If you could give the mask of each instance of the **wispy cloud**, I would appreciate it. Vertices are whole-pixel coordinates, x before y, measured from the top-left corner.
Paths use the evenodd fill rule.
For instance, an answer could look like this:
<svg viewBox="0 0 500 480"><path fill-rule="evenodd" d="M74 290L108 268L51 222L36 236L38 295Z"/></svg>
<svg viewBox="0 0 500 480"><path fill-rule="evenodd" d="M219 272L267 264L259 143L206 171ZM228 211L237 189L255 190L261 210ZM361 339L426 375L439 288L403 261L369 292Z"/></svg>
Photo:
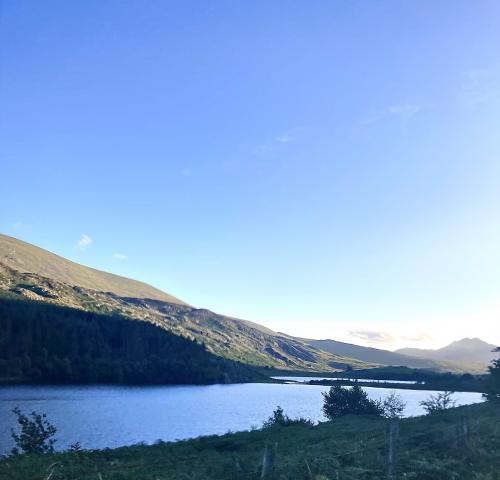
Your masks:
<svg viewBox="0 0 500 480"><path fill-rule="evenodd" d="M254 154L258 156L265 156L269 155L275 151L279 146L291 143L296 140L296 133L300 132L304 127L294 127L274 137L272 140L265 143L259 144L254 148Z"/></svg>
<svg viewBox="0 0 500 480"><path fill-rule="evenodd" d="M256 146L255 147L253 151L254 155L259 156L266 156L272 153L274 149L272 145L266 144L260 144Z"/></svg>
<svg viewBox="0 0 500 480"><path fill-rule="evenodd" d="M192 170L189 168L184 168L180 171L180 175L185 177L193 175L192 174Z"/></svg>
<svg viewBox="0 0 500 480"><path fill-rule="evenodd" d="M112 258L113 260L122 261L127 259L127 256L121 253L114 253L112 256Z"/></svg>
<svg viewBox="0 0 500 480"><path fill-rule="evenodd" d="M373 344L384 345L397 344L405 347L407 343L419 344L423 344L427 345L435 339L434 337L427 333L420 333L416 332L410 335L405 335L400 332L397 334L390 334L385 331L375 330L365 330L361 329L359 330L352 330L348 332L350 336Z"/></svg>
<svg viewBox="0 0 500 480"><path fill-rule="evenodd" d="M275 138L275 141L279 143L289 143L293 141L294 139L294 137L289 134L284 134Z"/></svg>
<svg viewBox="0 0 500 480"><path fill-rule="evenodd" d="M427 342L431 341L434 338L430 335L428 334L423 333L425 334L421 334L412 336L402 336L401 338L402 340L414 343L418 343Z"/></svg>
<svg viewBox="0 0 500 480"><path fill-rule="evenodd" d="M412 118L422 110L422 106L417 104L403 104L399 105L393 105L388 107L387 110L390 115L395 115L403 117L407 121Z"/></svg>
<svg viewBox="0 0 500 480"><path fill-rule="evenodd" d="M77 243L79 249L82 251L86 250L93 242L92 238L88 235L83 233Z"/></svg>
<svg viewBox="0 0 500 480"><path fill-rule="evenodd" d="M497 87L499 78L498 72L495 68L487 67L485 68L473 68L462 73L462 81L459 93L459 98L467 107L477 107L495 100L498 99L498 91Z"/></svg>
<svg viewBox="0 0 500 480"><path fill-rule="evenodd" d="M385 332L378 331L362 330L355 331L350 331L349 334L353 337L358 338L371 343L382 344L389 344L394 342L395 338L391 335Z"/></svg>
<svg viewBox="0 0 500 480"><path fill-rule="evenodd" d="M424 109L423 105L414 103L404 103L402 104L394 104L373 113L368 117L364 123L367 125L391 118L397 119L400 123L402 128L405 129L410 121Z"/></svg>

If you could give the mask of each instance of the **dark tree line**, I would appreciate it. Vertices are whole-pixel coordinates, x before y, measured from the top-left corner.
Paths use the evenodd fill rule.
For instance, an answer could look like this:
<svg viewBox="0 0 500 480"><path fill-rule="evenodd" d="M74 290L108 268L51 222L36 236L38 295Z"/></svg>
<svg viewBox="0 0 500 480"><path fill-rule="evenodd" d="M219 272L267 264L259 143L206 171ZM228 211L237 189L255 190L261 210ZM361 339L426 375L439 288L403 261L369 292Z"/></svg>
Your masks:
<svg viewBox="0 0 500 480"><path fill-rule="evenodd" d="M494 400L499 401L500 399L500 346L494 351L498 353L499 358L498 358L492 362L489 368L490 375L487 384L487 396L490 400Z"/></svg>
<svg viewBox="0 0 500 480"><path fill-rule="evenodd" d="M255 380L256 373L248 366L218 357L207 351L204 346L185 338L173 334L146 322L126 318L119 315L105 315L39 302L0 298L0 382L58 383L188 384L226 383Z"/></svg>

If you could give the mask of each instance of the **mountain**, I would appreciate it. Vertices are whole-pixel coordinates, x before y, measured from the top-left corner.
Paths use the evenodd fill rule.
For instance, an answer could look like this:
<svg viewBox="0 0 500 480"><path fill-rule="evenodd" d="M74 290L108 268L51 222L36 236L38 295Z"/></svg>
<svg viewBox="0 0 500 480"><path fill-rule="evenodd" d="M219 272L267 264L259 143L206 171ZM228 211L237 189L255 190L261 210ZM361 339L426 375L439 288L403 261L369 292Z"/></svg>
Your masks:
<svg viewBox="0 0 500 480"><path fill-rule="evenodd" d="M480 364L485 365L489 364L492 360L498 357L498 354L492 353L496 346L477 338L465 338L438 349L434 350L430 349L406 348L398 350L398 353L415 357L431 359L439 361L445 361Z"/></svg>
<svg viewBox="0 0 500 480"><path fill-rule="evenodd" d="M471 362L475 365L469 365L459 359L432 358L424 354L420 355L414 355L400 351L394 352L386 350L346 343L329 339L319 340L301 338L301 340L310 345L316 348L338 355L355 358L365 362L389 366L404 366L412 368L423 368L443 371L443 370L456 372L469 371L480 373L484 372L484 367L476 365L476 362Z"/></svg>
<svg viewBox="0 0 500 480"><path fill-rule="evenodd" d="M102 314L46 303L17 298L0 297L0 383L56 383L60 384L87 383L154 384L199 384L262 381L266 378L252 367L217 356L207 351L202 345L149 323L132 320L117 314Z"/></svg>
<svg viewBox="0 0 500 480"><path fill-rule="evenodd" d="M141 282L98 270L75 263L38 247L6 235L0 234L0 263L21 273L34 273L66 284L104 292L111 292L116 295L140 298L148 298L181 305L187 305L177 298L147 284Z"/></svg>
<svg viewBox="0 0 500 480"><path fill-rule="evenodd" d="M218 314L205 309L197 309L173 296L144 283L77 264L38 247L5 235L0 235L0 298L25 299L106 315L118 315L134 320L145 321L171 333L201 343L210 354L254 366L291 370L331 372L342 370L348 367L363 369L381 365L393 365L459 372L463 371L482 372L492 357L491 351L494 347L476 339L465 339L437 351L431 350L405 349L394 352L329 340L318 340L298 338L277 332L252 322Z"/></svg>
<svg viewBox="0 0 500 480"><path fill-rule="evenodd" d="M96 313L117 315L148 322L170 332L203 344L209 352L221 357L255 366L265 366L290 370L337 371L350 366L354 368L371 368L373 364L323 351L292 337L281 334L251 322L217 314L208 310L195 308L146 284L82 266L34 246L5 235L0 235L0 295L12 299L28 299Z"/></svg>
<svg viewBox="0 0 500 480"><path fill-rule="evenodd" d="M363 361L384 365L405 366L416 368L436 368L438 365L434 362L423 357L418 358L393 352L386 350L346 343L329 339L320 340L308 339L301 339L305 342L316 348L340 355L356 358Z"/></svg>

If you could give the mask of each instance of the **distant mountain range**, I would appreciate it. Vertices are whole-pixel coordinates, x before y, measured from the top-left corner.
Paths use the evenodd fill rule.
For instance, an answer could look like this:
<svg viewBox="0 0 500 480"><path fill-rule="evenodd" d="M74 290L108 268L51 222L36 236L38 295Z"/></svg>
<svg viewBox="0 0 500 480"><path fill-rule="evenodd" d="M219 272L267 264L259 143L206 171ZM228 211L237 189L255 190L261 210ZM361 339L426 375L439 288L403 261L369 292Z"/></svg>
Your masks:
<svg viewBox="0 0 500 480"><path fill-rule="evenodd" d="M463 362L481 364L479 365L489 364L493 359L498 357L498 354L492 352L497 346L485 342L478 338L466 338L456 341L442 348L434 350L429 349L405 348L398 350L397 353L418 358L432 359L438 361Z"/></svg>
<svg viewBox="0 0 500 480"><path fill-rule="evenodd" d="M407 350L395 352L349 344L332 340L315 340L299 338L276 332L255 323L217 314L208 310L195 308L173 296L144 283L97 270L72 262L47 251L14 238L0 234L0 297L26 299L102 314L119 314L128 318L148 322L172 333L202 343L210 353L249 365L299 371L333 372L350 368L370 368L379 365L396 365L456 372L471 371L475 372L484 371L490 358L485 354L486 344L477 340L468 348L460 342L461 348L450 348L447 355L441 355L435 351ZM484 352L479 362L476 350Z"/></svg>
<svg viewBox="0 0 500 480"><path fill-rule="evenodd" d="M417 356L380 349L341 342L329 339L322 340L302 339L305 342L316 348L329 352L336 352L337 354L355 358L366 362L384 365L401 366L405 366L415 368L441 369L446 369L446 359L439 359L442 361L434 361L431 357ZM452 370L456 370L456 365L450 364L448 368Z"/></svg>
<svg viewBox="0 0 500 480"><path fill-rule="evenodd" d="M493 353L495 346L477 338L473 339L465 338L439 349L434 350L430 349L406 348L393 351L361 346L328 339L322 340L305 339L301 340L316 348L348 357L352 357L366 362L384 365L401 366L458 372L469 372L480 373L485 371L487 366L493 359L498 358L498 353Z"/></svg>

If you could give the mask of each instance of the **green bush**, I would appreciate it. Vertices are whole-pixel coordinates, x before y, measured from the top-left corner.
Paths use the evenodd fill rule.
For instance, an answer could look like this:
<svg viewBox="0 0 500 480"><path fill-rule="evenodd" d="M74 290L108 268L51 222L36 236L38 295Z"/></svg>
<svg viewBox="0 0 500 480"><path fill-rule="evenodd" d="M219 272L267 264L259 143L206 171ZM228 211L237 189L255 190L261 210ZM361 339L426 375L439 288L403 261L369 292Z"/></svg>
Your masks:
<svg viewBox="0 0 500 480"><path fill-rule="evenodd" d="M400 395L394 391L384 399L381 405L383 410L383 416L387 418L402 418L404 411L406 407L406 403L402 399Z"/></svg>
<svg viewBox="0 0 500 480"><path fill-rule="evenodd" d="M15 442L15 446L12 450L12 455L27 454L38 454L53 453L54 449L53 447L56 440L53 438L57 430L56 427L49 423L46 418L46 414L42 414L35 412L31 412L31 418L22 413L20 409L16 407L13 410L21 430L18 434L11 428L11 436Z"/></svg>
<svg viewBox="0 0 500 480"><path fill-rule="evenodd" d="M447 392L440 392L435 395L431 395L428 399L421 401L420 404L428 414L431 414L440 412L456 406L456 401L452 398L453 392L445 391Z"/></svg>
<svg viewBox="0 0 500 480"><path fill-rule="evenodd" d="M351 388L348 388L337 385L332 387L329 391L323 393L324 398L323 411L324 415L330 420L346 415L371 415L382 416L384 412L382 404L378 401L369 399L368 394L360 387L356 385Z"/></svg>
<svg viewBox="0 0 500 480"><path fill-rule="evenodd" d="M287 416L284 412L282 407L278 406L268 420L263 423L263 428L268 428L276 426L304 425L315 425L312 421L301 417L293 419Z"/></svg>

